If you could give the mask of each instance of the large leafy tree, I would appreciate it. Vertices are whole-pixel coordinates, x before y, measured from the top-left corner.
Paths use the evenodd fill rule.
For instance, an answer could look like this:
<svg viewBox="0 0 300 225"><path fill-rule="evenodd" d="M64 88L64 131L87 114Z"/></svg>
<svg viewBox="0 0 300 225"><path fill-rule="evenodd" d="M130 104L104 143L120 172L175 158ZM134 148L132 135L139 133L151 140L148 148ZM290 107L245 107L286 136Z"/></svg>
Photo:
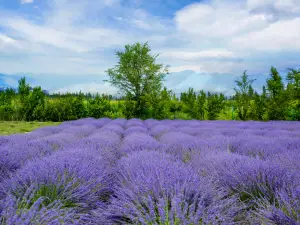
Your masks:
<svg viewBox="0 0 300 225"><path fill-rule="evenodd" d="M249 117L248 116L250 109L251 106L250 105L251 98L249 95L249 91L251 95L252 93L252 86L251 86L255 79L249 79L248 75L247 74L245 70L243 74L239 79L235 80L237 87L235 88L234 89L236 93L235 95L236 99L237 110L238 116L241 120L245 120Z"/></svg>
<svg viewBox="0 0 300 225"><path fill-rule="evenodd" d="M132 45L126 45L124 51L117 51L116 55L119 60L116 66L107 70L108 78L107 82L119 89L119 91L126 95L128 100L132 100L135 102L133 111L134 111L135 116L141 117L146 105L144 98L147 93L156 93L160 91L162 87L162 82L165 76L168 72L168 67L161 64L156 63L157 55L152 55L151 50L148 43L140 44L142 43L136 43Z"/></svg>

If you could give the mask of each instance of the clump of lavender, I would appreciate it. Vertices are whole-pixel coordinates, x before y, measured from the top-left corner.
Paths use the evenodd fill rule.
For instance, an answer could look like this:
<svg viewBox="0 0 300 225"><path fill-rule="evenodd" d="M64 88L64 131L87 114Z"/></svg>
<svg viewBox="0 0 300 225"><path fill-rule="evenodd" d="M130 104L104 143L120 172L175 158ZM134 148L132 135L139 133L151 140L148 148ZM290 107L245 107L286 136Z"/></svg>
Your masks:
<svg viewBox="0 0 300 225"><path fill-rule="evenodd" d="M132 126L137 126L146 127L146 126L143 121L143 120L138 119L134 118L132 119L130 119L126 121L125 126L126 129Z"/></svg>
<svg viewBox="0 0 300 225"><path fill-rule="evenodd" d="M103 132L114 132L119 135L123 135L124 131L124 130L123 126L118 123L109 123L105 125L101 128L99 130Z"/></svg>
<svg viewBox="0 0 300 225"><path fill-rule="evenodd" d="M158 138L163 134L167 132L174 131L176 130L176 128L172 126L161 124L163 123L160 123L156 125L152 127L151 127L150 131L150 135L151 135L156 138Z"/></svg>
<svg viewBox="0 0 300 225"><path fill-rule="evenodd" d="M40 207L41 204L47 208L56 206L57 202L63 208L69 208L80 215L83 214L89 214L90 211L98 207L98 205L108 200L112 184L110 175L101 159L88 151L65 151L55 153L55 154L47 158L39 160L32 161L15 173L14 177L7 181L3 182L0 193L0 211L5 220L5 215L11 215L16 213L15 217L18 218L29 210L30 212L39 211L46 208ZM12 200L16 204L9 208L5 207L7 204L11 204ZM35 205L39 205L39 209L35 208L31 211L30 210ZM38 200L39 204L36 203Z"/></svg>
<svg viewBox="0 0 300 225"><path fill-rule="evenodd" d="M147 128L140 126L131 126L127 128L124 132L124 136L126 136L132 133L138 132L142 133L146 133L147 135L148 131Z"/></svg>
<svg viewBox="0 0 300 225"><path fill-rule="evenodd" d="M259 218L260 222L268 224L273 224L296 225L300 225L300 189L299 187L291 190L282 190L276 193L274 202L272 205L267 199L263 199L258 202L259 208L258 212L254 215Z"/></svg>
<svg viewBox="0 0 300 225"><path fill-rule="evenodd" d="M271 162L254 159L244 156L225 153L218 153L210 154L208 153L192 160L192 164L197 171L203 176L210 177L216 187L222 188L227 191L229 197L232 195L237 195L239 199L245 206L247 210L241 210L238 220L241 221L251 221L254 213L260 208L260 203L261 199L275 205L276 201L276 195L281 189L292 190L296 187L298 182L296 174L289 171Z"/></svg>
<svg viewBox="0 0 300 225"><path fill-rule="evenodd" d="M55 152L58 148L62 148L63 144L58 140L53 140L49 138L47 139L42 138L42 139L33 140L21 142L19 144L4 146L6 147L1 148L0 153L1 154L0 161L0 183L4 179L8 178L12 174L31 160L48 156Z"/></svg>
<svg viewBox="0 0 300 225"><path fill-rule="evenodd" d="M122 154L125 155L132 152L136 151L151 150L160 150L162 146L161 143L151 136L147 134L138 132L134 132L127 135L124 139L120 151L121 149Z"/></svg>
<svg viewBox="0 0 300 225"><path fill-rule="evenodd" d="M81 224L85 221L92 221L91 215L83 214L78 214L75 210L70 207L66 207L65 203L59 200L50 201L52 200L50 196L54 198L57 193L49 188L48 190L47 190L45 186L37 191L35 186L31 185L26 191L23 196L17 197L10 194L3 200L1 204L3 209L0 215L0 224L11 225L26 225L33 224L37 225L60 224ZM41 196L43 194L47 191L49 192L47 197Z"/></svg>
<svg viewBox="0 0 300 225"><path fill-rule="evenodd" d="M116 168L116 172L118 180L115 190L115 194L110 203L109 208L100 208L96 212L100 218L106 218L107 224L177 224L216 224L220 223L225 224L230 224L234 211L227 211L228 206L234 204L233 198L222 201L218 200L218 193L213 193L211 188L206 180L201 180L187 165L180 161L175 160L172 156L162 152L144 151L131 153L128 157L123 157L119 162Z"/></svg>

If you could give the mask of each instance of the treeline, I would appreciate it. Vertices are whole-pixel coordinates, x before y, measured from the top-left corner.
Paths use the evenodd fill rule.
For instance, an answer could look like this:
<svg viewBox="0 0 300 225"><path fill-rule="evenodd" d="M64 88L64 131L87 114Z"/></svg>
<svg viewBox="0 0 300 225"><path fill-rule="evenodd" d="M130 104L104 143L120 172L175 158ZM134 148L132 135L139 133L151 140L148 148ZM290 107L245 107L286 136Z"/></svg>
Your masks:
<svg viewBox="0 0 300 225"><path fill-rule="evenodd" d="M127 96L122 100L113 100L112 96L106 95L97 95L78 93L73 93L52 95L48 95L39 87L31 88L26 82L25 78L20 79L17 91L9 88L0 92L0 120L48 121L62 121L78 119L88 117L100 118L103 117L118 118L122 117L127 118L140 118L145 119L149 118L162 119L195 119L206 120L226 119L249 120L300 120L300 70L294 70L290 69L286 77L288 84L284 86L283 79L275 68L272 66L270 76L266 81L266 85L262 87L262 93L258 94L252 87L253 80L249 79L246 70L240 78L236 80L235 95L228 99L222 94L201 91L197 92L191 87L186 92L182 92L178 98L172 91L165 88L154 94L150 93L144 95L139 99L143 104L143 108L139 110L137 101Z"/></svg>
<svg viewBox="0 0 300 225"><path fill-rule="evenodd" d="M79 93L55 94L49 95L39 87L30 87L25 78L20 79L17 91L11 88L0 92L0 120L51 121L60 121L73 120L88 117L99 118L103 117L118 118L123 117L128 118L181 119L194 119L207 120L226 119L253 120L300 120L300 70L290 69L286 75L287 85L284 85L283 78L274 67L271 67L270 74L259 95L251 86L255 80L251 80L245 71L235 82L235 94L228 99L221 93L213 93L195 90L191 88L177 96L170 90L163 86L163 81L168 72L168 66L156 63L157 55L152 55L148 44L137 43L132 45L126 45L124 51L117 51L118 64L106 71L108 78L107 82L118 89L122 97L118 100L109 95L96 95Z"/></svg>

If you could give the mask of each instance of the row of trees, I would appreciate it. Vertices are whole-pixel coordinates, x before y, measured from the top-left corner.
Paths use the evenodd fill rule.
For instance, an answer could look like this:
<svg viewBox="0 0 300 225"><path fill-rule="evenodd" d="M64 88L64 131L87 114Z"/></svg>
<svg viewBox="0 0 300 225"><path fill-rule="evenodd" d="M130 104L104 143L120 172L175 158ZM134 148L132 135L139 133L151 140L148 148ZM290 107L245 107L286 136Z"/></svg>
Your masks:
<svg viewBox="0 0 300 225"><path fill-rule="evenodd" d="M151 50L147 43L143 44L137 43L132 45L126 45L124 51L118 51L116 55L119 61L115 67L106 70L109 78L105 81L118 88L122 97L122 101L115 101L111 95L96 95L79 93L75 94L56 94L48 95L39 87L31 88L26 82L25 78L20 79L17 92L10 88L0 92L0 119L5 120L19 120L60 121L77 119L87 117L112 117L139 118L172 119L176 118L185 119L228 119L228 114L232 113L231 118L243 120L300 120L300 70L289 69L286 77L288 84L284 86L283 79L273 66L270 71L270 75L262 89L262 93L258 94L252 87L254 80L250 79L246 72L235 81L235 94L229 100L222 94L201 91L196 92L192 87L178 96L163 86L163 81L168 72L168 67L156 62L158 55L151 55Z"/></svg>
<svg viewBox="0 0 300 225"><path fill-rule="evenodd" d="M271 67L270 76L266 81L266 86L262 86L262 93L260 96L252 87L252 83L255 81L249 78L245 71L241 77L235 81L237 88L235 88L236 93L234 97L239 119L244 120L250 119L257 120L261 120L265 119L270 120L285 120L289 118L293 120L300 120L300 70L289 69L286 78L288 82L286 86L284 85L283 80L279 73L275 67Z"/></svg>
<svg viewBox="0 0 300 225"><path fill-rule="evenodd" d="M32 88L26 83L26 79L22 78L19 82L18 90L17 92L12 89L7 89L0 93L0 118L3 120L20 120L31 121L35 120L42 121L61 121L78 119L88 117L92 117L96 118L107 117L116 118L120 117L131 118L137 117L145 119L148 118L162 119L173 118L190 119L192 118L205 119L205 113L208 119L217 119L219 112L224 109L225 103L224 95L220 94L213 94L207 93L207 96L202 90L201 95L197 95L191 87L186 93L181 93L181 98L177 98L175 94L165 88L155 94L146 96L139 101L144 103L142 110L138 107L138 102L133 100L127 96L127 99L119 101L111 100L109 96L97 94L94 98L88 98L83 93L73 94L66 94L56 98L50 97L44 93L40 86Z"/></svg>

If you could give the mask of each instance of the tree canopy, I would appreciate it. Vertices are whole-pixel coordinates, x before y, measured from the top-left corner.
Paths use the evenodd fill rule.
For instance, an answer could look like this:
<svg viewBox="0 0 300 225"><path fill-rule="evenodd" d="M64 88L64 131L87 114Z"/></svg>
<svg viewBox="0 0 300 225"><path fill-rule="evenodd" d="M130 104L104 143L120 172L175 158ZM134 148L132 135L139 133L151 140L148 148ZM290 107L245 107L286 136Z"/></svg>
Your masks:
<svg viewBox="0 0 300 225"><path fill-rule="evenodd" d="M124 51L117 51L116 55L119 61L117 65L107 70L108 77L110 78L105 82L109 82L111 85L116 87L121 92L136 102L136 108L137 114L140 114L143 109L144 104L143 102L143 98L146 94L159 92L162 87L162 82L165 76L168 72L168 67L161 64L155 63L158 55L152 55L151 50L148 43L140 44L142 43L136 43L132 45L126 45Z"/></svg>

